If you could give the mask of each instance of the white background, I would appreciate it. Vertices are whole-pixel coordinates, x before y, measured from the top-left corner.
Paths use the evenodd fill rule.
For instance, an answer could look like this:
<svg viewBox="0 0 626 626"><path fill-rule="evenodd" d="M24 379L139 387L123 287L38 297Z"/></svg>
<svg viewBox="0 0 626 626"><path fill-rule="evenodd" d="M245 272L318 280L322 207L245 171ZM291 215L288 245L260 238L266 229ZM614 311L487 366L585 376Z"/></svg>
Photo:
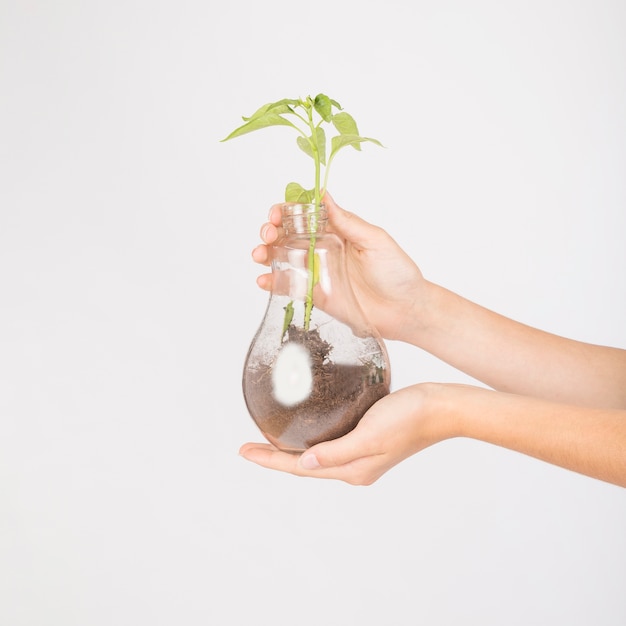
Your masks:
<svg viewBox="0 0 626 626"><path fill-rule="evenodd" d="M263 315L267 296L253 284L259 270L248 256L269 209L291 179L307 184L311 166L288 129L274 128L224 144L218 141L264 102L325 92L355 117L363 134L379 138L386 147L343 152L333 166L330 188L337 202L388 229L416 260L427 277L491 308L542 329L587 341L626 347L626 5L619 0L294 2L0 0L0 625L9 626L386 624L623 626L626 622L626 491L477 441L457 440L441 443L406 461L368 489L277 474L247 463L236 455L242 442L261 439L244 406L240 380L244 354ZM395 388L423 380L468 381L466 377L416 349L390 343Z"/></svg>

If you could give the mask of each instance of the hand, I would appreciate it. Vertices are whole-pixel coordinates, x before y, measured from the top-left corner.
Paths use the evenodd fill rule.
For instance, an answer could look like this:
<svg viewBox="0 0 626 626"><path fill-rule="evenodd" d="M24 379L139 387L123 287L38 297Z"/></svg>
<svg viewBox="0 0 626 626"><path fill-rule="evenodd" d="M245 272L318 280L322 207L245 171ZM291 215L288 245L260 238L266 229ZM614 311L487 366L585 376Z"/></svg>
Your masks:
<svg viewBox="0 0 626 626"><path fill-rule="evenodd" d="M367 318L383 337L390 339L403 339L403 334L419 317L416 310L426 283L419 269L411 259L384 230L339 207L327 192L323 199L328 212L328 231L333 232L343 239L346 247L347 268L356 297ZM271 208L269 220L261 229L261 237L264 242L253 250L252 256L256 262L268 266L270 262L269 246L281 236L281 205L277 204ZM258 285L265 290L272 290L272 274L262 274L257 280Z"/></svg>
<svg viewBox="0 0 626 626"><path fill-rule="evenodd" d="M430 397L439 386L430 384L420 384L393 392L375 403L365 414L354 430L341 438L315 445L300 455L281 451L269 444L250 443L243 445L239 452L243 457L262 466L296 475L340 480L355 485L370 485L395 465L424 448L453 435L452 431L446 432L447 423L435 412L430 410Z"/></svg>

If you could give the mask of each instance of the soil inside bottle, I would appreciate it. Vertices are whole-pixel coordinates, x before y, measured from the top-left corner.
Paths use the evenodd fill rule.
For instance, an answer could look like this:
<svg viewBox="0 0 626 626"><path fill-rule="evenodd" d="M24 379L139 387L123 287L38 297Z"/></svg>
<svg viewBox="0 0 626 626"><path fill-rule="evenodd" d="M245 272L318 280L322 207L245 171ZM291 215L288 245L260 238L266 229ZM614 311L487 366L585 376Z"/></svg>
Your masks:
<svg viewBox="0 0 626 626"><path fill-rule="evenodd" d="M389 393L389 385L383 368L369 361L356 365L347 365L333 362L330 356L333 347L321 337L317 329L307 331L291 324L285 343L292 342L301 346L309 353L312 381L311 390L306 399L289 407L275 399L272 375L273 363L263 364L245 372L243 381L248 409L265 437L272 443L283 450L298 452L308 448L317 443L341 437L353 429L367 410L378 400Z"/></svg>

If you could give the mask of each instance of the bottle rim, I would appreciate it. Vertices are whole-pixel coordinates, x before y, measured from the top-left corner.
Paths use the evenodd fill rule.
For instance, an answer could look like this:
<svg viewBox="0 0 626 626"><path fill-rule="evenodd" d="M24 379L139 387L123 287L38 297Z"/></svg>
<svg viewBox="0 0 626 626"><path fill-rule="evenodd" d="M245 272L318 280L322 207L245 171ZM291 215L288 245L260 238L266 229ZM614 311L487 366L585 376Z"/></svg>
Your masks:
<svg viewBox="0 0 626 626"><path fill-rule="evenodd" d="M325 228L328 218L326 207L322 202L319 206L314 203L294 203L284 203L282 206L282 213L283 227L287 233L292 232L300 234L309 234L322 232Z"/></svg>

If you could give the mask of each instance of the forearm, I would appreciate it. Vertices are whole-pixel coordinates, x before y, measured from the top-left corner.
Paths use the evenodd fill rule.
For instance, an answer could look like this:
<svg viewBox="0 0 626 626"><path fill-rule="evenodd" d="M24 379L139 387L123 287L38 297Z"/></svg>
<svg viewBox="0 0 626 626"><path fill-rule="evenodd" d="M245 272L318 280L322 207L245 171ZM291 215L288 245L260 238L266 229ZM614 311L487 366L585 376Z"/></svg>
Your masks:
<svg viewBox="0 0 626 626"><path fill-rule="evenodd" d="M428 393L429 412L443 424L448 424L453 435L472 438L522 453L582 474L626 487L626 410L598 409L570 405L461 385L433 385Z"/></svg>
<svg viewBox="0 0 626 626"><path fill-rule="evenodd" d="M424 349L494 389L580 405L613 408L626 408L626 350L588 344L557 336L516 322L469 301L454 293L428 282L406 325L405 340Z"/></svg>

